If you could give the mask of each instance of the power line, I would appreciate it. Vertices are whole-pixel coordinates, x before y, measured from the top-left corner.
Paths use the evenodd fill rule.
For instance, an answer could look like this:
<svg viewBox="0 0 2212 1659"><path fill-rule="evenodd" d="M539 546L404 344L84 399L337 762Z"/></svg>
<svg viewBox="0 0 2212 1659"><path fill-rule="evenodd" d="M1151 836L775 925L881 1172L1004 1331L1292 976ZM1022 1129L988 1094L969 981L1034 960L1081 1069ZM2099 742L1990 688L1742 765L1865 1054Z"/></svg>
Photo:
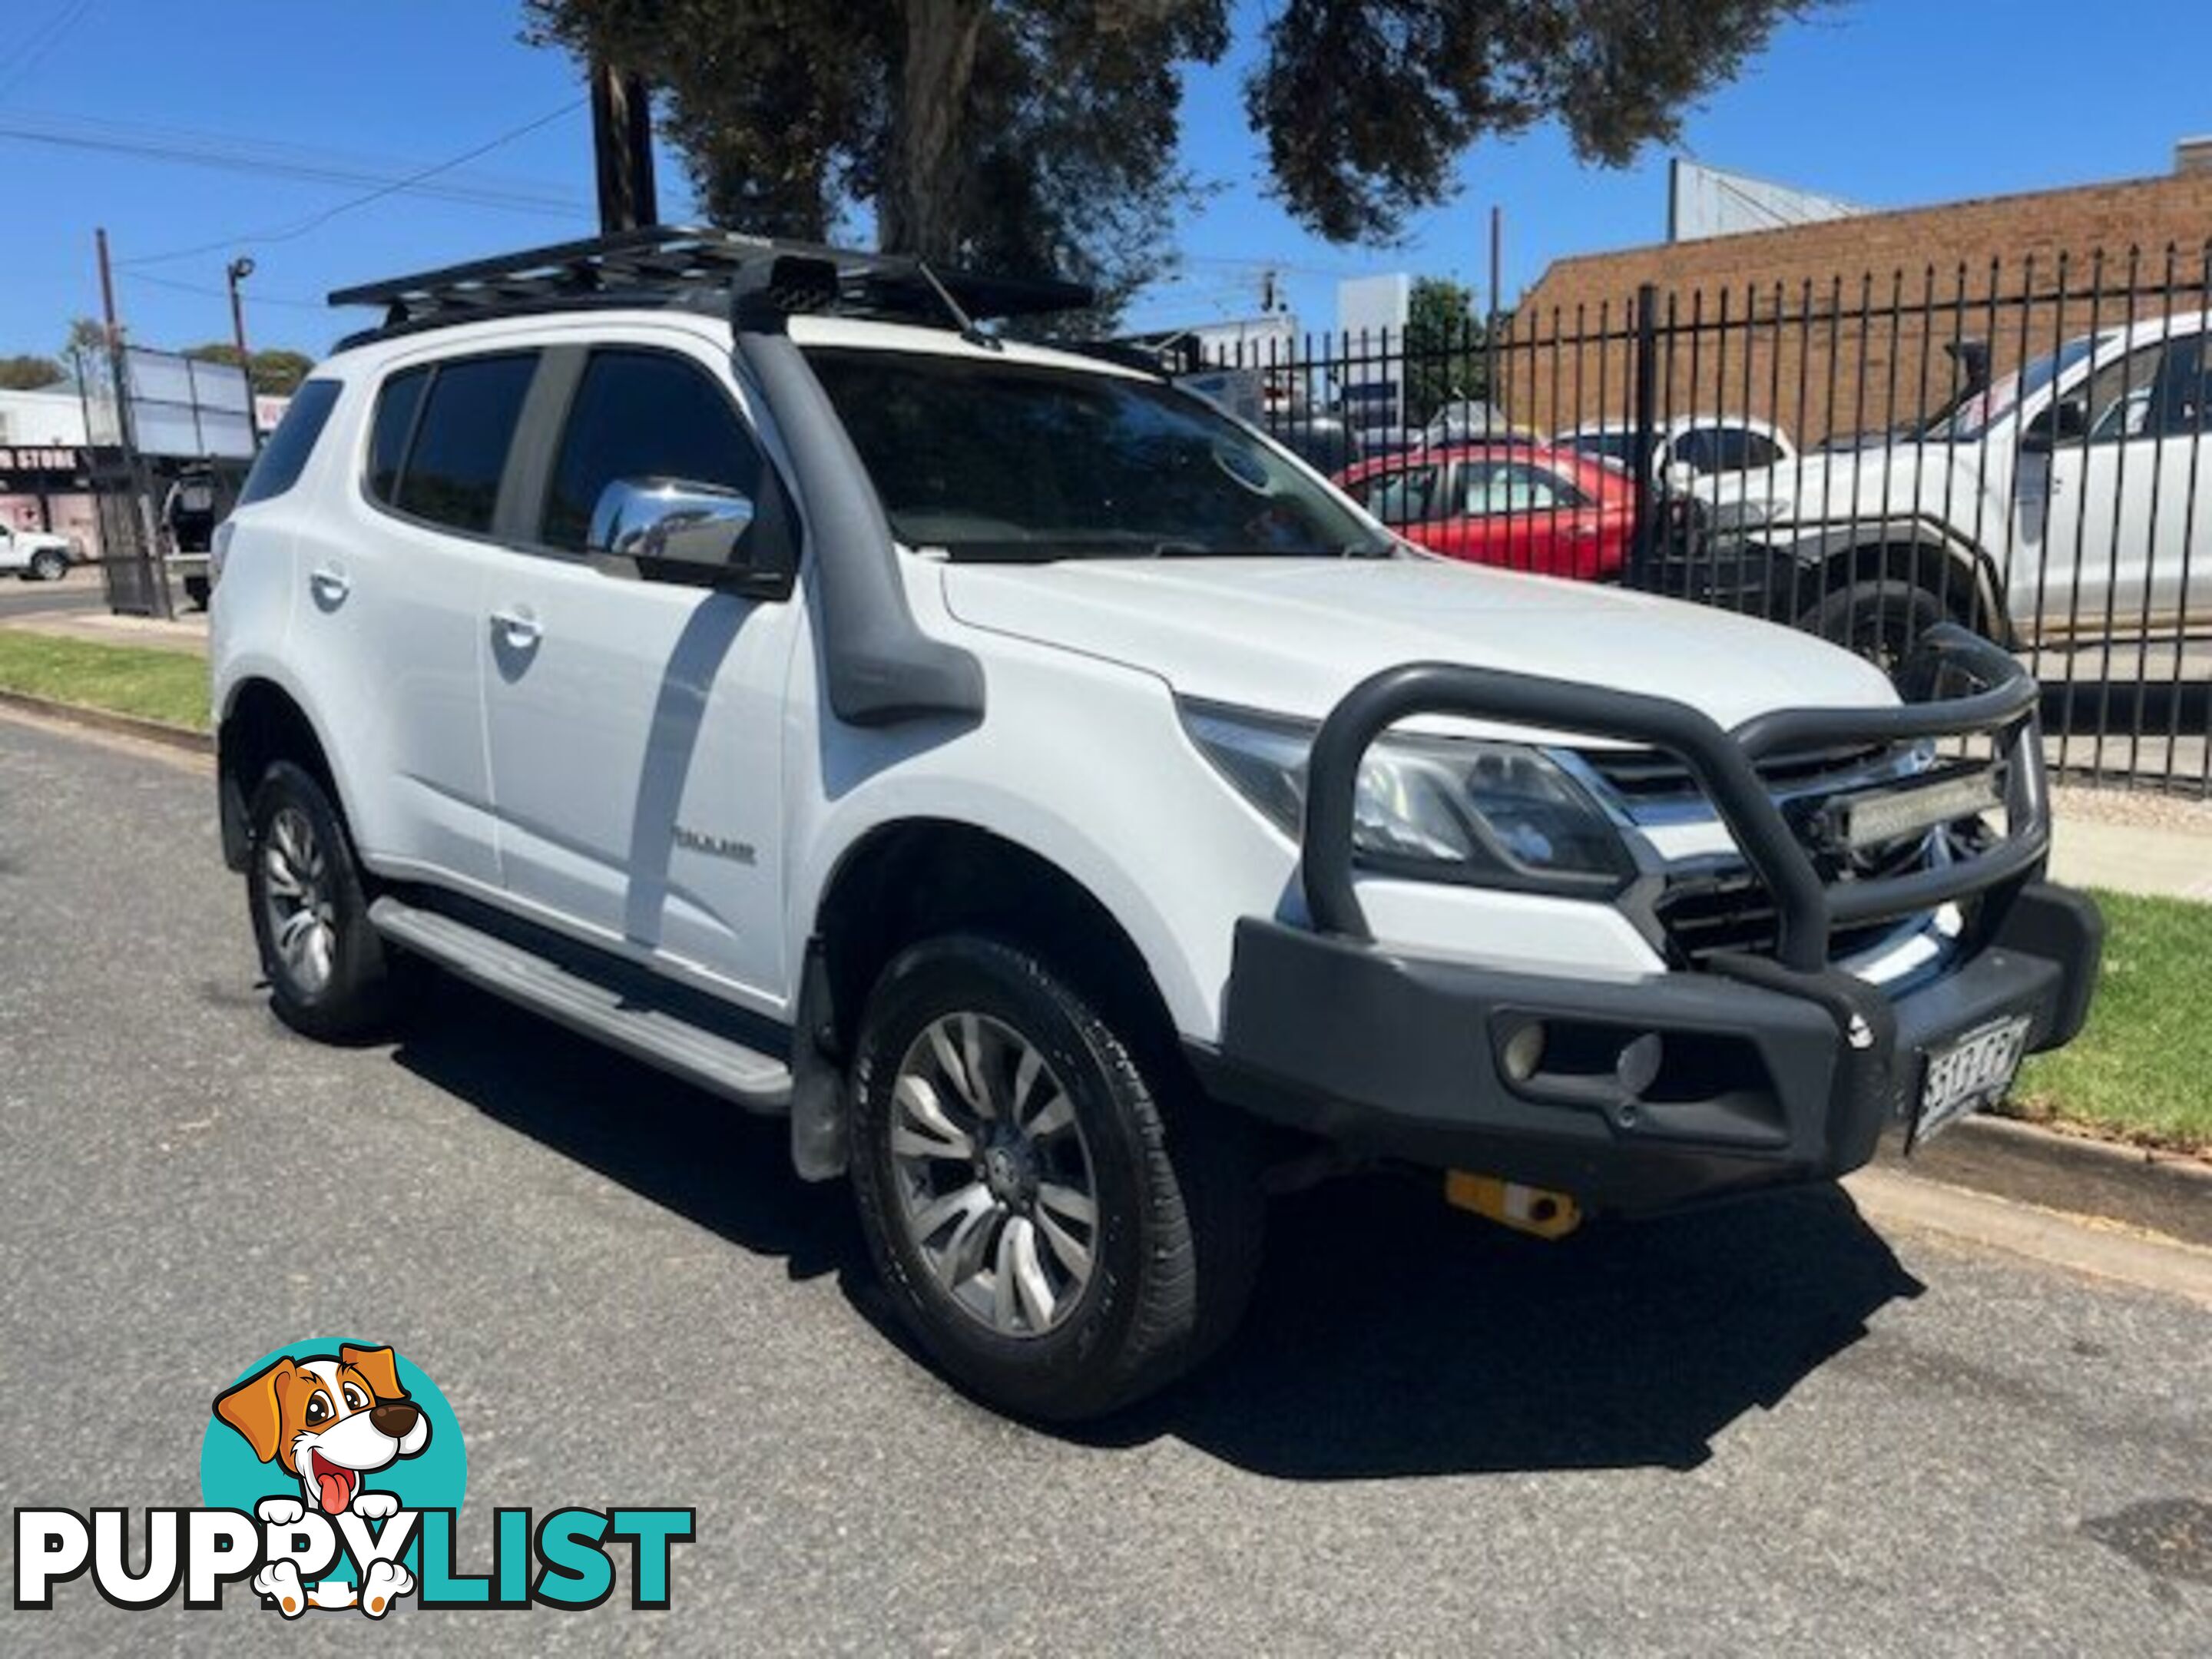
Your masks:
<svg viewBox="0 0 2212 1659"><path fill-rule="evenodd" d="M154 285L175 291L228 300L228 289L180 281L139 270L126 270L122 273L128 281ZM269 294L257 289L250 289L247 295L256 306L270 305L319 312L329 310L327 301Z"/></svg>
<svg viewBox="0 0 2212 1659"><path fill-rule="evenodd" d="M40 117L38 125L27 125L0 114L0 139L311 182L380 187L394 182L391 173L329 159L313 160L313 152L295 150L288 160L285 148L197 134L187 143L161 136L158 130L135 133L125 124L78 123L93 131L68 131L69 121ZM583 198L572 193L532 192L488 184L456 183L417 186L419 193L471 205L568 216L589 210Z"/></svg>
<svg viewBox="0 0 2212 1659"><path fill-rule="evenodd" d="M36 68L89 13L97 0L76 0L73 7L66 2L40 28L33 30L13 61L0 67L0 92L7 91Z"/></svg>
<svg viewBox="0 0 2212 1659"><path fill-rule="evenodd" d="M287 227L264 232L243 234L216 241L118 262L118 265L137 267L225 251L244 246L289 241L307 234L339 216L419 185L428 179L453 170L581 109L587 100L579 97L549 112L455 156L340 203Z"/></svg>

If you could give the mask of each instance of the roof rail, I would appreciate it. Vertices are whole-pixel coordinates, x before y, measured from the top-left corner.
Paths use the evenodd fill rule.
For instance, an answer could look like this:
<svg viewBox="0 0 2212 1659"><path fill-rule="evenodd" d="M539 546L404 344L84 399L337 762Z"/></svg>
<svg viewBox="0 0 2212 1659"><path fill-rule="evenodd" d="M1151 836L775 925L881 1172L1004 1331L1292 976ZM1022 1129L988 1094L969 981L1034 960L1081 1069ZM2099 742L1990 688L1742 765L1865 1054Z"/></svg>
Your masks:
<svg viewBox="0 0 2212 1659"><path fill-rule="evenodd" d="M500 314L632 301L663 305L688 294L725 295L778 260L800 260L836 280L805 290L804 308L969 327L973 319L1008 318L1080 308L1094 303L1093 291L1083 284L1052 278L1020 278L933 268L915 257L871 253L694 226L653 226L607 236L551 245L334 290L327 296L331 306L380 306L386 310L384 325L364 337Z"/></svg>

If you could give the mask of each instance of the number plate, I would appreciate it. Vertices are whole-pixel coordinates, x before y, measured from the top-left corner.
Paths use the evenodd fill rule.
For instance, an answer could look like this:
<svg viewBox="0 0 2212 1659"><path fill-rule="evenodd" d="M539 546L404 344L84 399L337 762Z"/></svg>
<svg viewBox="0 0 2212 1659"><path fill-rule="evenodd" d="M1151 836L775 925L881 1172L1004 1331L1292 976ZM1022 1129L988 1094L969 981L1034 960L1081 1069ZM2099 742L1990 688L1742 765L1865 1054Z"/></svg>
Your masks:
<svg viewBox="0 0 2212 1659"><path fill-rule="evenodd" d="M2023 1058L2032 1024L2030 1016L2011 1016L1973 1030L1929 1054L1909 1150L1929 1139L1959 1117L2001 1099L2011 1083Z"/></svg>

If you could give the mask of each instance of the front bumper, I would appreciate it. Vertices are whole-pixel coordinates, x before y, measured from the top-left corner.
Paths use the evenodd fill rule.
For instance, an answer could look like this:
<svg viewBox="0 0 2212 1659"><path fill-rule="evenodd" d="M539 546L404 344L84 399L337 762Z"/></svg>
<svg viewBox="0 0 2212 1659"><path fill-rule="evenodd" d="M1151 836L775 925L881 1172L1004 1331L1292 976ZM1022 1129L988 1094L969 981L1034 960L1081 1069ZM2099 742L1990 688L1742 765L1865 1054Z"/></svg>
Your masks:
<svg viewBox="0 0 2212 1659"><path fill-rule="evenodd" d="M1326 1138L1353 1157L1475 1170L1573 1194L1586 1207L1642 1213L1720 1194L1838 1176L1867 1162L1884 1130L1908 1121L1929 1050L2007 1014L2030 1017L2032 1051L2059 1047L2080 1030L2097 970L2102 927L2094 905L2070 890L2029 882L1984 905L1987 940L1935 978L1897 999L1839 970L1796 971L1767 962L1623 981L1574 981L1405 955L1382 946L1255 918L1240 924L1219 1047L1193 1055L1211 1091L1258 1116ZM1647 1035L1658 1038L1656 1066L1625 1081L1606 1061ZM1544 1056L1530 1072L1508 1061L1509 1045L1532 1022L1545 1027Z"/></svg>
<svg viewBox="0 0 2212 1659"><path fill-rule="evenodd" d="M1219 1044L1192 1055L1212 1091L1264 1117L1322 1134L1359 1157L1409 1159L1571 1192L1586 1206L1638 1212L1747 1188L1835 1176L1866 1162L1882 1132L1916 1107L1929 1051L1996 1019L2027 1015L2032 1052L2069 1042L2084 1019L2100 952L2101 921L2086 897L2042 882L2049 828L2033 683L2016 660L1961 629L1932 628L1902 677L1912 700L1883 708L1778 710L1728 732L1687 705L1598 687L1444 665L1415 665L1376 675L1350 692L1320 728L1311 752L1301 879L1311 927L1253 917L1239 923ZM1771 955L1717 951L1697 969L1606 980L1543 976L1397 952L1373 940L1352 880L1355 785L1366 746L1394 722L1425 713L1465 715L1648 745L1679 758L1723 823L1778 920ZM1856 744L1972 739L1990 744L2002 782L2008 830L1902 873L1830 878L1764 785L1761 761ZM1963 918L1959 939L1938 971L1891 994L1832 963L1838 932L1949 907ZM1959 677L1980 689L1944 700L1933 688Z"/></svg>

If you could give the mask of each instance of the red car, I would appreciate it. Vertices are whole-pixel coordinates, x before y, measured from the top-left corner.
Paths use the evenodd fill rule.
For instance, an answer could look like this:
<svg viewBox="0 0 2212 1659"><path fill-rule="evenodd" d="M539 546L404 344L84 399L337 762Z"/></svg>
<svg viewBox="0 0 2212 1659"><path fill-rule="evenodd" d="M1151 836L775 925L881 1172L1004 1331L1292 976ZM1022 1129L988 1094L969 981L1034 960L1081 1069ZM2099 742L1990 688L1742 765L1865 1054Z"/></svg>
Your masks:
<svg viewBox="0 0 2212 1659"><path fill-rule="evenodd" d="M1496 442L1425 448L1361 463L1338 475L1336 483L1377 518L1413 543L1445 556L1577 580L1619 580L1628 556L1633 522L1633 483L1623 472L1577 452L1535 443Z"/></svg>

